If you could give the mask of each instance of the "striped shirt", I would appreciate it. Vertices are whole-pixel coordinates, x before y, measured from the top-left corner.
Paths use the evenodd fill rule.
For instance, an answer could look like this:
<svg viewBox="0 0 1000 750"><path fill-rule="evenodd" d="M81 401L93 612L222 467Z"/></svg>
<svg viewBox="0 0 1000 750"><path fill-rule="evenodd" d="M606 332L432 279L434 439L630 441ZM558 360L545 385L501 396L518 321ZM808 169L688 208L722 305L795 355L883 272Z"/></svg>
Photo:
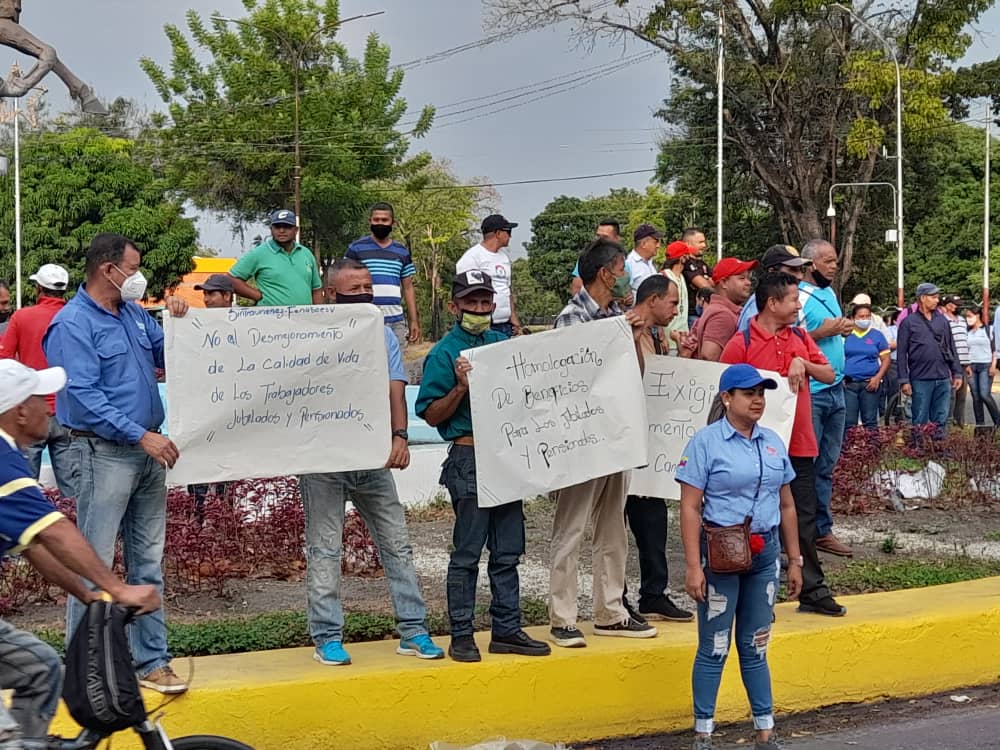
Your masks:
<svg viewBox="0 0 1000 750"><path fill-rule="evenodd" d="M951 329L957 355L960 363L963 367L971 363L971 356L968 341L968 326L963 316L959 315L953 319L946 315Z"/></svg>
<svg viewBox="0 0 1000 750"><path fill-rule="evenodd" d="M592 321L622 315L622 310L615 301L611 301L607 309L603 311L584 288L570 299L568 303L556 318L554 328L561 328Z"/></svg>
<svg viewBox="0 0 1000 750"><path fill-rule="evenodd" d="M410 253L404 246L394 241L384 248L378 245L374 238L369 235L356 240L349 247L345 257L359 261L365 264L372 276L374 303L382 310L385 324L390 324L404 320L401 296L402 280L414 276L416 272Z"/></svg>
<svg viewBox="0 0 1000 750"><path fill-rule="evenodd" d="M25 458L10 435L0 429L0 553L17 553L30 546L39 533L64 517L43 494L37 481L33 479Z"/></svg>

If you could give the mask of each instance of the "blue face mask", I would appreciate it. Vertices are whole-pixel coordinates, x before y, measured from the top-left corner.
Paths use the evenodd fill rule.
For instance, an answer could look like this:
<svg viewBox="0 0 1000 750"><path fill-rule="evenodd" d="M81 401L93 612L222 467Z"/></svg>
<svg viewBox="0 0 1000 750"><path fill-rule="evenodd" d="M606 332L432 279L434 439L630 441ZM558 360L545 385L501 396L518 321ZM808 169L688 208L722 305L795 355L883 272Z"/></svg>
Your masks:
<svg viewBox="0 0 1000 750"><path fill-rule="evenodd" d="M871 319L856 319L854 322L855 326L860 330L866 330L870 328L871 324Z"/></svg>

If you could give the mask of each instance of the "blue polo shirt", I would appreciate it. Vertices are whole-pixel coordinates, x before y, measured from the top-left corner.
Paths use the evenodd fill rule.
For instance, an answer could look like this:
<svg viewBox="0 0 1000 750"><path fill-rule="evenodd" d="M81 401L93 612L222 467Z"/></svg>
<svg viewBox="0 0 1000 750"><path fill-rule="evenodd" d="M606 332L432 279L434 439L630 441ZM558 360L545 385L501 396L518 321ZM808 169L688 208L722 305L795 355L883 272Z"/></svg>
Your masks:
<svg viewBox="0 0 1000 750"><path fill-rule="evenodd" d="M50 366L62 366L67 373L67 386L56 398L56 415L59 422L70 429L93 432L105 439L122 444L136 445L146 431L158 429L164 420L164 411L155 376L155 368L164 368L163 332L158 323L136 302L121 303L116 316L96 303L87 293L85 284L54 318L43 340L43 347Z"/></svg>
<svg viewBox="0 0 1000 750"><path fill-rule="evenodd" d="M31 545L37 535L56 522L65 517L44 495L37 481L33 478L25 458L10 435L0 429L0 555L9 552L16 553Z"/></svg>
<svg viewBox="0 0 1000 750"><path fill-rule="evenodd" d="M697 432L685 448L675 474L675 480L703 491L703 517L706 522L721 526L741 524L746 516L752 516L751 530L757 534L769 531L780 525L780 488L796 477L786 449L778 433L756 424L749 439L740 433L724 417Z"/></svg>
<svg viewBox="0 0 1000 750"><path fill-rule="evenodd" d="M799 282L801 310L800 315L800 325L810 332L820 327L827 319L843 317L842 309L831 287L821 288L804 281ZM834 382L830 384L822 383L815 379L811 379L810 384L811 393L815 393L835 386L843 382L845 359L844 350L844 338L839 334L816 341L818 346L834 369L835 377Z"/></svg>
<svg viewBox="0 0 1000 750"><path fill-rule="evenodd" d="M386 248L380 247L373 237L369 235L358 239L349 246L345 257L357 260L365 264L372 276L374 304L380 307L383 313L385 323L390 324L404 320L401 295L402 280L414 276L416 270L410 254L406 247L393 240Z"/></svg>
<svg viewBox="0 0 1000 750"><path fill-rule="evenodd" d="M889 345L887 340L879 331L870 329L861 333L856 329L847 336L844 344L845 356L845 362L844 375L854 380L866 380L872 378L878 371L881 365L881 358L889 355Z"/></svg>

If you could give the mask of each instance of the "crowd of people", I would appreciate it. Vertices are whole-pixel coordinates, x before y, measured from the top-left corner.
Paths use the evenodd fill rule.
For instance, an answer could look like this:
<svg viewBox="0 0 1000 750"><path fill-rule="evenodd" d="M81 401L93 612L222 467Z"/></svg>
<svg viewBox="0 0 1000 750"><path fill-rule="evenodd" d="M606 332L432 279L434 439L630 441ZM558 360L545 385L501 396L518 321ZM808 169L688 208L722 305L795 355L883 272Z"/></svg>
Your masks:
<svg viewBox="0 0 1000 750"><path fill-rule="evenodd" d="M783 549L789 597L798 599L800 612L836 617L847 614L825 583L820 552L850 557L852 549L835 535L830 503L833 475L847 430L873 427L895 388L911 400L912 421L944 430L950 415L961 423L966 385L971 392L977 424L998 412L990 390L996 370L996 338L979 312L927 282L918 285L914 304L880 319L866 295L854 297L846 314L833 287L838 253L826 240L768 247L757 261L725 257L709 267L704 233L692 227L671 243L650 223L634 228L632 251L624 252L618 221L603 220L573 269L571 297L554 322L559 329L621 315L630 324L639 368L653 355L725 362L714 421L694 436L677 471L686 589L698 606L692 613L673 602L668 584L668 507L664 499L632 495L625 470L560 489L554 493L547 643L522 629L518 569L526 545L522 503L479 508L466 350L525 333L518 316L508 247L517 224L495 214L482 221L482 239L457 261L449 309L456 323L426 357L415 411L451 445L439 481L449 492L455 517L446 583L451 659L471 663L483 659L472 633L480 558L489 549L491 654L549 655L552 647L581 648L588 644L579 622L577 586L580 550L587 524L593 524L593 636L656 638L656 622L697 622L699 638L693 681L697 748L710 747L717 686L733 631L761 748L777 747L766 657ZM0 465L0 540L3 552L24 550L30 564L69 592L66 627L71 634L87 603L100 589L149 613L130 627L130 644L141 685L165 693L184 692L188 685L173 671L160 601L166 516L166 472L179 458L177 446L159 431L164 417L156 379L164 367L164 331L138 303L147 291L140 248L119 234L99 234L86 252L85 281L67 302L71 276L63 267L47 263L32 275L38 303L9 315L10 291L0 284L0 446L5 452ZM352 243L343 258L322 274L311 251L297 241L298 216L285 208L270 215L270 239L242 256L228 274L215 274L198 286L207 307L229 307L239 295L259 305L375 304L382 309L389 374L391 453L381 469L299 476L306 521L308 622L316 661L333 667L352 663L344 644L340 578L345 504L352 501L363 517L381 554L397 623L398 653L428 660L445 657L430 635L403 511L391 472L409 465L403 351L421 339L411 255L393 236L393 206L379 202L370 210L370 234ZM59 695L54 651L4 622L0 631L0 687L14 687L13 719L0 730L42 737ZM780 373L797 397L790 445L758 425L770 381L757 368ZM711 563L713 531L741 528L753 553L741 569ZM77 500L77 530L44 498L37 481L45 447L61 493ZM626 579L629 528L639 553L639 594L630 597ZM108 571L120 535L128 586ZM168 295L165 305L173 317L188 314L185 301ZM191 492L202 499L214 488L199 484Z"/></svg>

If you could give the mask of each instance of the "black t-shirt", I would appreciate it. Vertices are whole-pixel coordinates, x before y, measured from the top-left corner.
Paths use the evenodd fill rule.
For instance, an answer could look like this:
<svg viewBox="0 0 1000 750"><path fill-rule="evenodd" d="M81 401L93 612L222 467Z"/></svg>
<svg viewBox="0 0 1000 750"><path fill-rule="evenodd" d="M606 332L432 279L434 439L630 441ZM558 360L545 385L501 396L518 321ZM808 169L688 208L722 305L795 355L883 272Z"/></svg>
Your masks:
<svg viewBox="0 0 1000 750"><path fill-rule="evenodd" d="M697 292L698 288L693 284L693 280L697 277L701 276L711 281L711 275L707 264L702 258L692 257L684 265L682 274L688 286L689 292L693 299ZM694 305L692 305L692 310L694 309Z"/></svg>

